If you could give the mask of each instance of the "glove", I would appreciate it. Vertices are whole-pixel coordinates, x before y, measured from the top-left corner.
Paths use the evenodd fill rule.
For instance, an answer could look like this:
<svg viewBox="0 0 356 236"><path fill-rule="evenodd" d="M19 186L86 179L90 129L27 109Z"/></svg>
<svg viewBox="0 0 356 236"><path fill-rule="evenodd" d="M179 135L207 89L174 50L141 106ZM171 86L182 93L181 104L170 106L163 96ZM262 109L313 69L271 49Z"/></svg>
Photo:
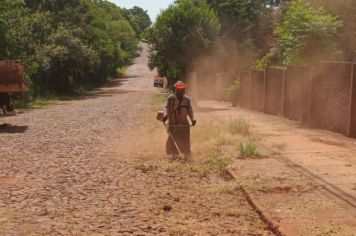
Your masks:
<svg viewBox="0 0 356 236"><path fill-rule="evenodd" d="M166 115L164 116L162 121L165 122L168 120L168 116Z"/></svg>
<svg viewBox="0 0 356 236"><path fill-rule="evenodd" d="M192 126L194 127L196 125L197 121L196 120L192 120Z"/></svg>

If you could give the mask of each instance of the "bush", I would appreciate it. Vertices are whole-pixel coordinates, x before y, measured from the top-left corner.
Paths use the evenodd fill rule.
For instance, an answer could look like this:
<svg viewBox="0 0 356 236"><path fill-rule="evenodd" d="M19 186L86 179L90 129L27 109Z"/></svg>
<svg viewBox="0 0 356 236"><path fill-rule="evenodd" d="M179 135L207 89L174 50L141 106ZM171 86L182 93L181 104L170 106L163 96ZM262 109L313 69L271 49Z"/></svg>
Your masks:
<svg viewBox="0 0 356 236"><path fill-rule="evenodd" d="M238 80L235 80L230 87L229 86L225 92L225 100L231 102L232 102L233 106L237 106L237 105L239 101L239 91L240 85Z"/></svg>

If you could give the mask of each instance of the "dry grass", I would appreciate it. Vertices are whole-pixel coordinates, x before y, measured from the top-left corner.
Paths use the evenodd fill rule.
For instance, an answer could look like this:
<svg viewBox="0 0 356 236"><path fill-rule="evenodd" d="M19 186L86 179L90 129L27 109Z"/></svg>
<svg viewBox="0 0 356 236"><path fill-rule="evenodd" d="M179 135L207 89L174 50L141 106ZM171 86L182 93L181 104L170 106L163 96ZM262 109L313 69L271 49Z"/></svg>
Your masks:
<svg viewBox="0 0 356 236"><path fill-rule="evenodd" d="M207 177L212 174L223 176L226 171L233 162L234 159L242 158L258 158L261 156L254 138L252 136L250 125L246 120L239 118L225 123L209 122L201 123L192 130L192 141L193 159L189 162L185 163L179 162L173 162L168 165L167 170L186 174L189 173L196 174L201 177Z"/></svg>
<svg viewBox="0 0 356 236"><path fill-rule="evenodd" d="M139 170L143 172L144 173L152 172L158 170L158 166L156 165L148 164L141 163L134 165L134 169L137 170Z"/></svg>
<svg viewBox="0 0 356 236"><path fill-rule="evenodd" d="M198 156L210 156L206 154L207 150L214 152L218 155L226 158L233 159L239 158L243 159L252 158L254 159L263 157L258 147L257 140L252 133L249 122L248 122L242 118L231 120L227 123L223 124L219 124L211 122L202 124L193 130L192 138L193 142L193 149Z"/></svg>
<svg viewBox="0 0 356 236"><path fill-rule="evenodd" d="M227 194L234 195L238 192L239 192L242 185L241 180L239 179L235 179L235 180L227 182L223 183L225 184L220 184L212 191L221 194Z"/></svg>
<svg viewBox="0 0 356 236"><path fill-rule="evenodd" d="M218 123L210 122L205 122L207 123L202 123L197 126L193 129L192 135L193 139L199 141L199 142L204 141L206 142L207 141L213 140L219 137L220 137L223 132L223 130L222 126L217 124Z"/></svg>
<svg viewBox="0 0 356 236"><path fill-rule="evenodd" d="M162 110L165 103L169 95L170 94L156 93L158 94L154 94L151 98L151 111L153 112L157 112L158 110Z"/></svg>
<svg viewBox="0 0 356 236"><path fill-rule="evenodd" d="M322 236L339 235L354 235L354 233L352 229L345 225L341 225L333 224L332 223L330 224L317 227L305 227L304 230L306 232L310 235Z"/></svg>
<svg viewBox="0 0 356 236"><path fill-rule="evenodd" d="M181 174L187 174L189 173L194 174L202 178L207 177L212 174L223 175L227 168L232 163L232 159L228 157L219 155L219 153L214 150L209 150L202 156L200 156L189 162L174 161L169 164L166 170L169 172L177 172Z"/></svg>
<svg viewBox="0 0 356 236"><path fill-rule="evenodd" d="M172 161L167 165L166 170L170 172L175 172L183 174L192 174L197 175L200 177L207 177L212 174L217 175L223 175L232 163L234 159L243 158L257 158L261 156L252 132L250 123L242 117L235 119L231 119L226 122L210 121L201 122L191 130L192 147L193 155L192 159L186 162L179 161ZM152 109L149 113L150 120L155 115L154 112L161 109L168 96L163 94L153 95L151 104ZM161 129L164 127L159 127L157 122L149 131L152 140L156 137L158 141L158 136L162 137L162 131L159 136L157 129ZM145 167L141 166L136 168L146 171ZM161 146L165 144L160 140L159 142Z"/></svg>
<svg viewBox="0 0 356 236"><path fill-rule="evenodd" d="M227 124L227 129L232 135L236 135L249 136L251 133L250 127L250 123L244 119L243 118L240 118L232 120Z"/></svg>

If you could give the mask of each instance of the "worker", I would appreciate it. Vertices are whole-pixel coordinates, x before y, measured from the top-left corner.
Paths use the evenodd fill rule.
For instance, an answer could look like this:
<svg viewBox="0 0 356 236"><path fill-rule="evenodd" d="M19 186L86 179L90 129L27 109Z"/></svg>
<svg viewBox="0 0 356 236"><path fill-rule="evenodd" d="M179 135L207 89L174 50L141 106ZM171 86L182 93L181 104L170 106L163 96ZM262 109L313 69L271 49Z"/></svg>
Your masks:
<svg viewBox="0 0 356 236"><path fill-rule="evenodd" d="M194 117L193 108L192 109L191 99L185 94L186 84L178 80L174 85L175 94L169 97L165 105L165 109L164 113L163 122L166 122L168 119L168 132L170 132L166 145L166 149L167 155L170 155L174 157L178 156L179 152L176 147L176 144L186 159L190 157L191 153L190 138L190 127L196 125L196 121ZM188 120L188 116L191 122L191 126Z"/></svg>

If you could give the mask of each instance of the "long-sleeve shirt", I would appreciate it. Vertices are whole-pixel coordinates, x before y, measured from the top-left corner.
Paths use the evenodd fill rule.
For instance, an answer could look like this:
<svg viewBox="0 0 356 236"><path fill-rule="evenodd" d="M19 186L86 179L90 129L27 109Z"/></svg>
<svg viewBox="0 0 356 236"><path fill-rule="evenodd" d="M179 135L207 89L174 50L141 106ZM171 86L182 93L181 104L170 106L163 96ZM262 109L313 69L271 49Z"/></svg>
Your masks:
<svg viewBox="0 0 356 236"><path fill-rule="evenodd" d="M171 95L168 99L165 105L165 113L168 117L169 125L189 125L188 117L189 117L191 121L195 120L192 106L190 98L188 96L184 95L182 99L180 101L175 95Z"/></svg>

